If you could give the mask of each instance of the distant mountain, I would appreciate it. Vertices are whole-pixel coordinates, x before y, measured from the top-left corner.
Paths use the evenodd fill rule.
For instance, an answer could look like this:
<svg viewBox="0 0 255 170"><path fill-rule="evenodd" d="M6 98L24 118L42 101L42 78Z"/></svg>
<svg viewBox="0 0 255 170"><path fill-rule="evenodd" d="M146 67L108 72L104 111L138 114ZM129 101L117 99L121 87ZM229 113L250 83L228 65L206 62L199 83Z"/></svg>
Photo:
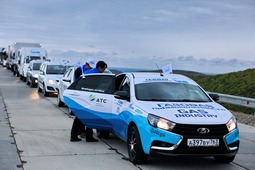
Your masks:
<svg viewBox="0 0 255 170"><path fill-rule="evenodd" d="M128 68L121 68L113 67L108 69L111 70L114 74L118 74L124 72L163 72L160 70L148 70L144 69ZM201 75L201 76L205 75L205 74L198 72L191 71L181 70L173 70L173 73L177 74L181 74L186 76L193 75Z"/></svg>

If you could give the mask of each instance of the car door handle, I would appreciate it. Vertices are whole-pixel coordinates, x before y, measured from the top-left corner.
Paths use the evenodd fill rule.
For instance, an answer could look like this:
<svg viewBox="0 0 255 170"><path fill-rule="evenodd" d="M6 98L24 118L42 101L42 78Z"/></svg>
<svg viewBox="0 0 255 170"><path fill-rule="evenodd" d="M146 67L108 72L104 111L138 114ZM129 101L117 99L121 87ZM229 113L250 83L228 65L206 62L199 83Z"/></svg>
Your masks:
<svg viewBox="0 0 255 170"><path fill-rule="evenodd" d="M70 93L71 96L81 96L77 93Z"/></svg>

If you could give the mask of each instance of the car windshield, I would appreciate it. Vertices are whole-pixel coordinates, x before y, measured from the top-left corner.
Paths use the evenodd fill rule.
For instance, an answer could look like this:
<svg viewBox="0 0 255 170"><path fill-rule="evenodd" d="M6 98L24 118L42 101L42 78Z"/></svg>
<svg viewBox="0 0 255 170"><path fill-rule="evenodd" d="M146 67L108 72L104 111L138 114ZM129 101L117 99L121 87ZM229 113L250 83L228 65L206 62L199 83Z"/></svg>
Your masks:
<svg viewBox="0 0 255 170"><path fill-rule="evenodd" d="M26 58L26 63L28 63L33 60L40 60L42 58L39 56L31 56Z"/></svg>
<svg viewBox="0 0 255 170"><path fill-rule="evenodd" d="M150 101L170 101L176 102L174 101L193 102L209 102L211 101L207 96L201 89L199 86L188 84L182 83L162 82L158 82L156 83L146 83L136 84L135 87L135 91L137 100Z"/></svg>
<svg viewBox="0 0 255 170"><path fill-rule="evenodd" d="M41 63L34 63L33 66L33 70L39 70L41 65Z"/></svg>
<svg viewBox="0 0 255 170"><path fill-rule="evenodd" d="M68 68L67 66L61 65L48 65L47 67L46 74L64 74L65 72Z"/></svg>

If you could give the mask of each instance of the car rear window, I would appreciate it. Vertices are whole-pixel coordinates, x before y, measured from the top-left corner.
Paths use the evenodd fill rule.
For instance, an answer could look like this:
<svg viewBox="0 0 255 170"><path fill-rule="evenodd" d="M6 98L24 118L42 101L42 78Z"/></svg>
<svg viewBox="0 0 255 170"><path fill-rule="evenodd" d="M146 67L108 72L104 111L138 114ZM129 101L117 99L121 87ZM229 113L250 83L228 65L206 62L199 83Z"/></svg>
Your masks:
<svg viewBox="0 0 255 170"><path fill-rule="evenodd" d="M33 66L33 70L39 70L42 63L34 63Z"/></svg>
<svg viewBox="0 0 255 170"><path fill-rule="evenodd" d="M104 75L93 75L91 76L87 76L84 78L81 77L74 82L74 83L70 85L68 89L78 90L85 91L102 93L109 94L113 94L115 90L115 78L114 76Z"/></svg>

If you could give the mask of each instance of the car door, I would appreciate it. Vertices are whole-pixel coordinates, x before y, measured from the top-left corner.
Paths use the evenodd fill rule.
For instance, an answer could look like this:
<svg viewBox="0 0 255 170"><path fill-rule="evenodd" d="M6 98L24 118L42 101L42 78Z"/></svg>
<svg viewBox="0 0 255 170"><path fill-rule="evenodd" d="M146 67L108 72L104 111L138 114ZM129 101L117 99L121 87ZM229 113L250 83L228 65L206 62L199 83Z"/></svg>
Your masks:
<svg viewBox="0 0 255 170"><path fill-rule="evenodd" d="M70 86L64 93L64 100L67 105L71 110L81 121L84 124L88 127L97 129L108 130L112 130L112 108L113 94L115 90L115 76L112 74L106 74L101 73L97 74L93 74L82 76L78 79L72 84Z"/></svg>
<svg viewBox="0 0 255 170"><path fill-rule="evenodd" d="M117 81L122 81L118 88L118 91L123 91L127 92L127 98L123 99L121 98L114 98L113 103L113 126L112 124L114 133L124 140L126 139L128 126L131 114L132 106L130 100L130 93L131 89L130 84L130 78L127 76L123 77L120 77L116 78L116 82L118 78L119 80Z"/></svg>
<svg viewBox="0 0 255 170"><path fill-rule="evenodd" d="M38 87L42 89L43 88L43 84L45 75L45 71L46 65L47 64L43 63L40 68L39 73L38 83Z"/></svg>
<svg viewBox="0 0 255 170"><path fill-rule="evenodd" d="M63 102L64 99L63 98L63 93L70 85L73 81L73 79L72 75L74 71L74 70L73 66L72 68L69 68L65 73L61 79L59 83L59 94L60 98Z"/></svg>

